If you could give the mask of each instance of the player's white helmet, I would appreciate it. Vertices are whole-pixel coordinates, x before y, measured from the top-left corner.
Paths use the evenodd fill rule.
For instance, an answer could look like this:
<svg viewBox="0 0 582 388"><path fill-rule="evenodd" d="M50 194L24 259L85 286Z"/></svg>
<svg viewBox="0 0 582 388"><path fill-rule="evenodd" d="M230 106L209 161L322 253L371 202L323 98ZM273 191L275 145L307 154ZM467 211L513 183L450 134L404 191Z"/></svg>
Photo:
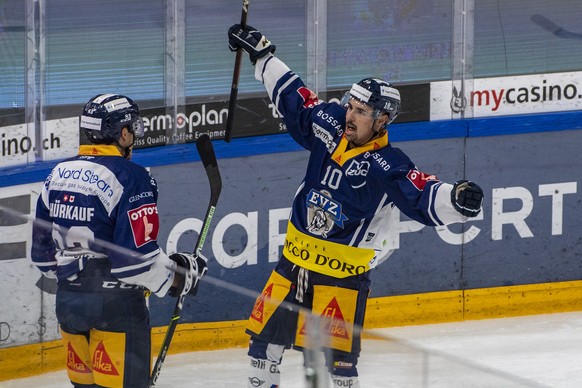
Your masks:
<svg viewBox="0 0 582 388"><path fill-rule="evenodd" d="M128 127L131 132L137 137L142 137L144 133L144 125L139 113L139 107L133 100L126 96L115 94L100 94L90 99L84 107L83 112L80 118L80 129L84 131L89 141L94 144L109 144L117 142L120 136L123 127Z"/></svg>

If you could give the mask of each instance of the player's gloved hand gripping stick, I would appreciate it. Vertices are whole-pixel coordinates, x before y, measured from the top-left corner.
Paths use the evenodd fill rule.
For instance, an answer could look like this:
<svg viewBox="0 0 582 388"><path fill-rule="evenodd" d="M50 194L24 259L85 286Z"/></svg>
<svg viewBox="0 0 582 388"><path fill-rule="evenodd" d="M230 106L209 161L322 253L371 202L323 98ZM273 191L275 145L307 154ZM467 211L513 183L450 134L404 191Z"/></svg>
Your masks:
<svg viewBox="0 0 582 388"><path fill-rule="evenodd" d="M222 187L221 179L213 147L208 135L203 135L196 141L196 146L207 175L210 185L210 198L205 217L193 254L176 253L169 257L178 263L178 269L183 269L175 276L184 276L181 289L173 291L179 293L174 311L147 387L155 387L157 379L166 356L176 327L180 317L185 297L189 294L194 296L196 293L199 279L206 273L207 269L206 260L201 253L220 194Z"/></svg>

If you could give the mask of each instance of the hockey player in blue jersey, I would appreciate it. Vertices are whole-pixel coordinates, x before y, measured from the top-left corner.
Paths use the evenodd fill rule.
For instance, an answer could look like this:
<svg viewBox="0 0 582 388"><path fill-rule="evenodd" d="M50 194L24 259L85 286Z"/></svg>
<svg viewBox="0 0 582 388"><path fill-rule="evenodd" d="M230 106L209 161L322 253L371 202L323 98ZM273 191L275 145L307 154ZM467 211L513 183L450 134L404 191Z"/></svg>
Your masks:
<svg viewBox="0 0 582 388"><path fill-rule="evenodd" d="M57 278L56 313L67 355L66 366L70 381L76 387L146 387L150 376L151 364L150 322L145 294L151 292L158 296L188 294L195 295L199 279L207 270L205 259L188 253L174 253L168 257L157 244L159 225L157 203L158 193L156 182L146 169L130 161L135 138L143 136L144 129L138 105L125 95L103 94L94 97L85 105L80 120L80 127L91 144L80 146L78 155L57 164L45 181L37 203L31 250L31 259L46 277Z"/></svg>
<svg viewBox="0 0 582 388"><path fill-rule="evenodd" d="M388 140L388 126L399 114L401 102L399 91L389 83L375 78L366 78L353 85L340 104L321 102L281 60L274 56L275 46L253 27L235 24L228 31L229 47L232 52L244 48L255 68L255 78L263 83L271 100L282 117L292 138L310 153L306 174L295 195L281 258L268 280L249 317L247 331L251 337L248 354L251 358L247 387L277 387L280 380L278 366L281 362L284 350L294 346L300 349L306 344L306 316L280 305L284 300L310 310L314 315L331 318L325 327L329 340L326 356L326 364L335 387L359 387L357 363L360 352L360 334L353 326L363 326L370 281L369 271L389 255L385 244L388 231L395 222L392 217L394 207L424 225L435 226L461 222L478 215L481 210L483 191L477 184L464 180L451 184L440 181L436 176L421 172L401 150L393 147Z"/></svg>

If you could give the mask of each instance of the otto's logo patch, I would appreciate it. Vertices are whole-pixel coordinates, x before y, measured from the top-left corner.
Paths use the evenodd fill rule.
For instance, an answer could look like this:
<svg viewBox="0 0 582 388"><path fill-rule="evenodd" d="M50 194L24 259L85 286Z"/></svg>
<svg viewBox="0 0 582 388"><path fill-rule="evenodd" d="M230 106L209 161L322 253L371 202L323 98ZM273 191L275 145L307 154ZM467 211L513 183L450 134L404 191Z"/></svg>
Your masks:
<svg viewBox="0 0 582 388"><path fill-rule="evenodd" d="M436 181L439 179L434 175L429 175L424 173L417 170L410 170L407 175L408 180L415 186L417 190L422 191L428 181Z"/></svg>
<svg viewBox="0 0 582 388"><path fill-rule="evenodd" d="M151 241L156 240L159 232L159 220L157 208L155 204L147 204L141 206L138 208L128 211L128 215L136 247L140 247Z"/></svg>

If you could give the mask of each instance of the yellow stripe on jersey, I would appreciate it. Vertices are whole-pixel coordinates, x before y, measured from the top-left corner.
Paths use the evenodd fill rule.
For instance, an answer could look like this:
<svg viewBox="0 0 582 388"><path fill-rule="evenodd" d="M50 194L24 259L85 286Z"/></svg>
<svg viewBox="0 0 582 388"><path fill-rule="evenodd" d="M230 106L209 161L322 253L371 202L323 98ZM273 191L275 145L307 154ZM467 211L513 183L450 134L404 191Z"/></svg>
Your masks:
<svg viewBox="0 0 582 388"><path fill-rule="evenodd" d="M349 149L348 148L348 141L344 133L342 137L339 144L333 153L331 158L342 167L345 162L359 155L370 151L374 151L380 148L386 147L388 144L388 136L386 130L381 130L380 136L372 140L361 146Z"/></svg>
<svg viewBox="0 0 582 388"><path fill-rule="evenodd" d="M363 273L370 270L369 263L375 258L375 251L371 249L355 247L327 241L315 238L299 231L289 221L283 251L283 255L290 261L297 265L308 269L315 272L338 278L343 278Z"/></svg>
<svg viewBox="0 0 582 388"><path fill-rule="evenodd" d="M89 156L122 156L122 155L118 148L114 145L80 145L78 155Z"/></svg>

